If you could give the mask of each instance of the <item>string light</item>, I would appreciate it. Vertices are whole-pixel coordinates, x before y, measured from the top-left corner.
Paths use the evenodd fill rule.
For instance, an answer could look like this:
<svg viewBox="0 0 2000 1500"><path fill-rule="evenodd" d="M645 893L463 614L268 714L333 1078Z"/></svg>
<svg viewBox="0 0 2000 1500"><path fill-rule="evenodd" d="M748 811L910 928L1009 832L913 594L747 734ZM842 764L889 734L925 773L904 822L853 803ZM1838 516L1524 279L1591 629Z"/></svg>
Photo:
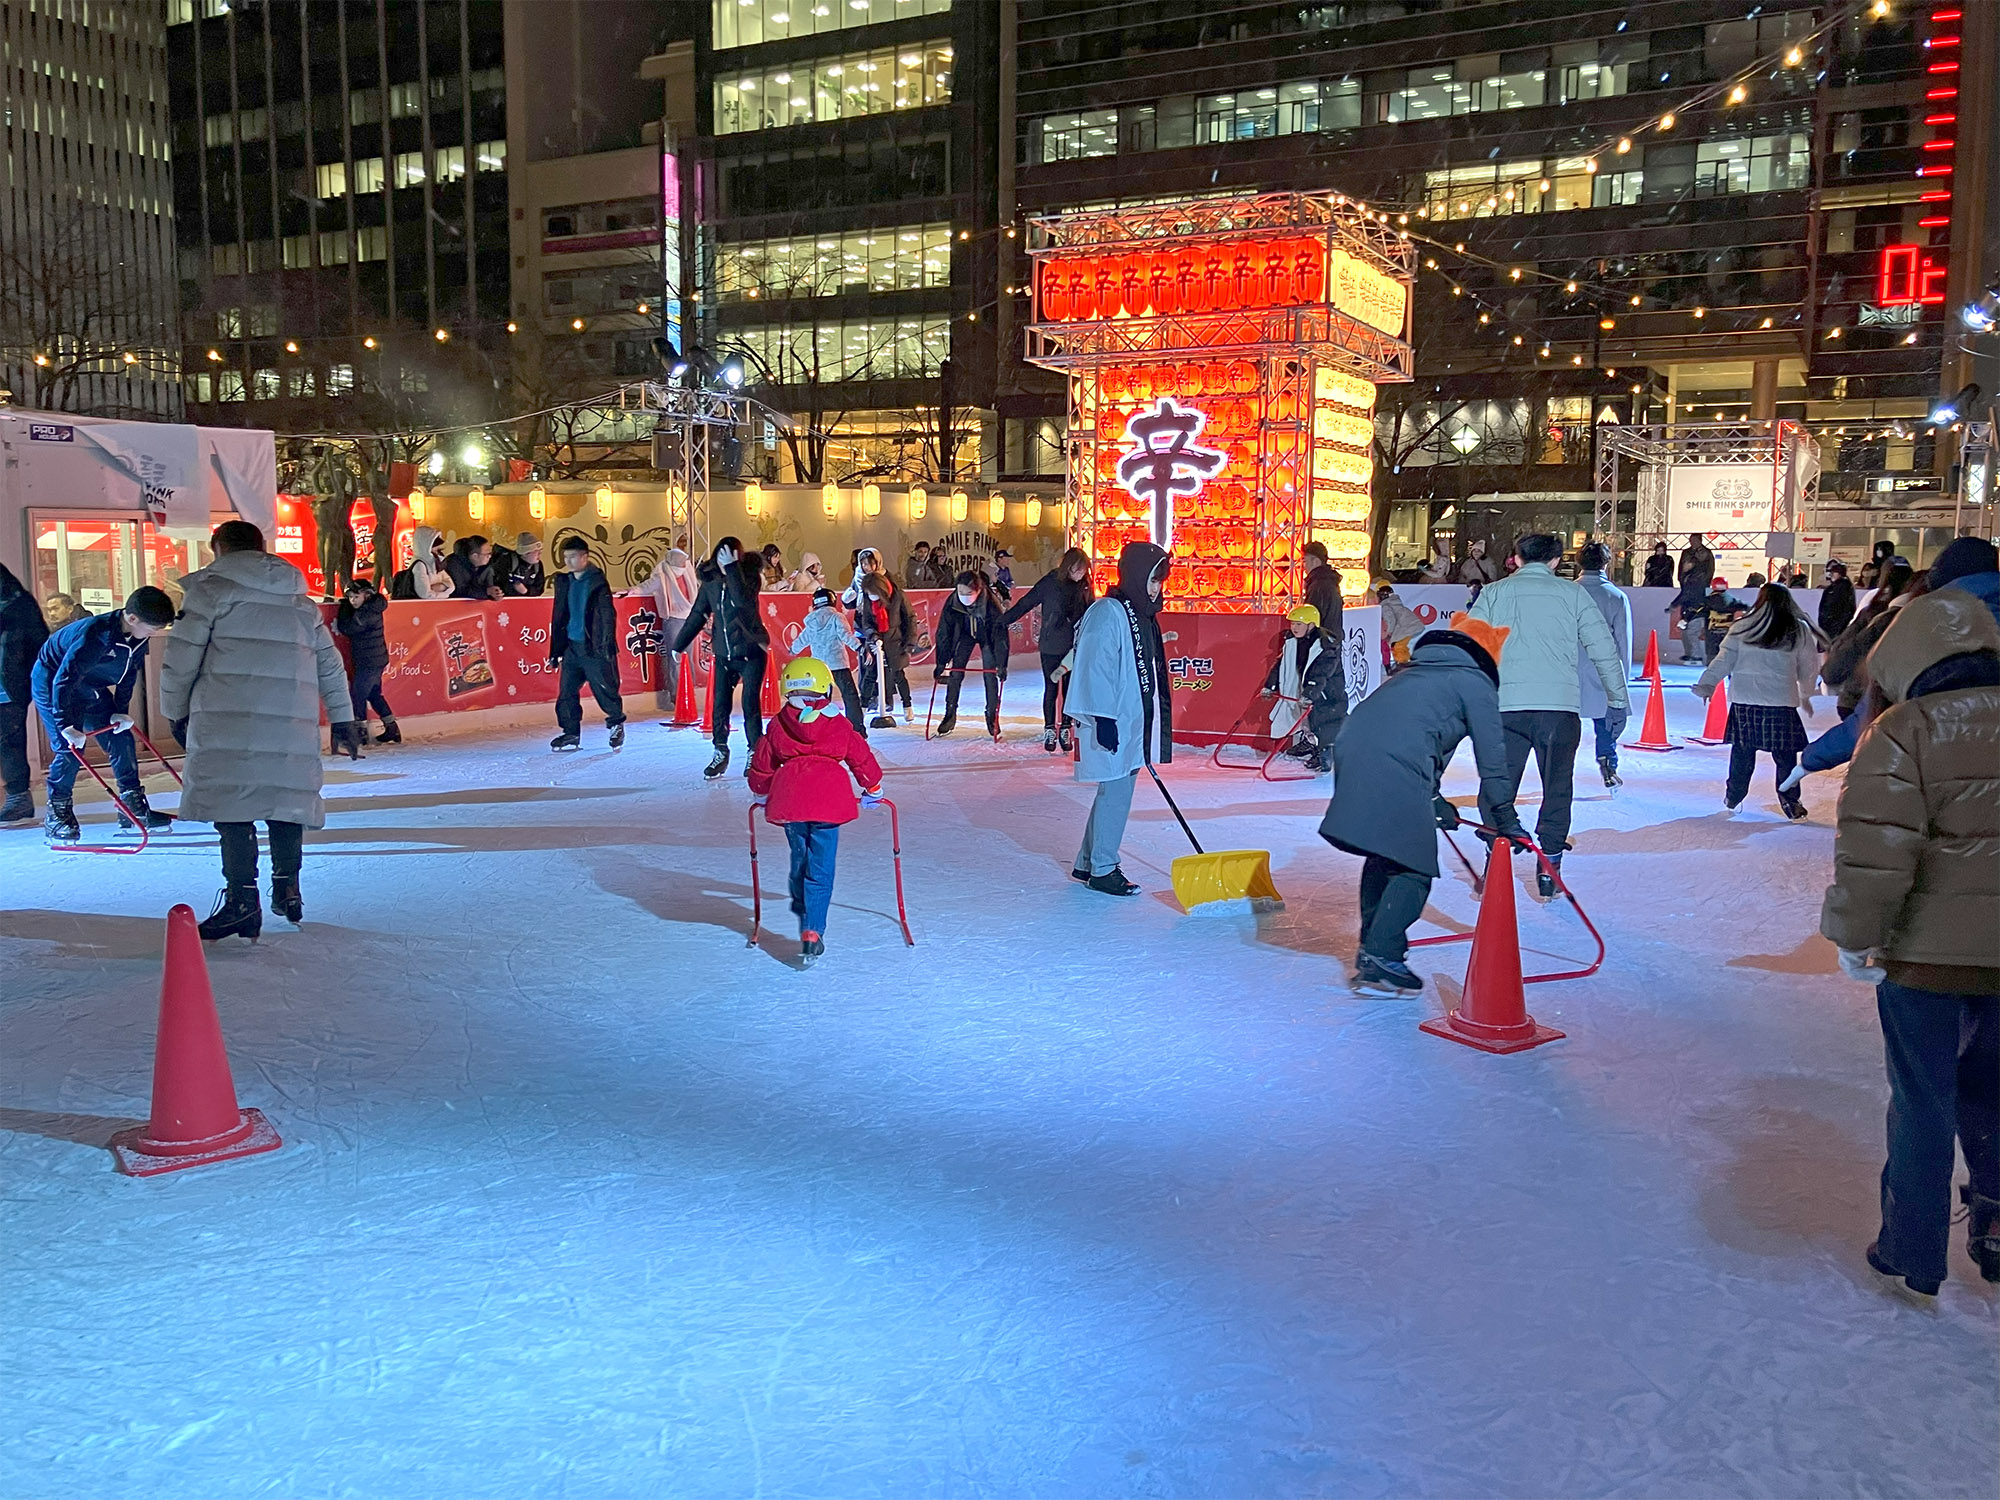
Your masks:
<svg viewBox="0 0 2000 1500"><path fill-rule="evenodd" d="M447 342L450 337L449 331L442 326L434 330L434 337L437 342L441 344Z"/></svg>
<svg viewBox="0 0 2000 1500"><path fill-rule="evenodd" d="M1726 98L1726 103L1730 105L1737 105L1745 102L1748 96L1747 89L1740 83L1731 88Z"/></svg>
<svg viewBox="0 0 2000 1500"><path fill-rule="evenodd" d="M1628 137L1621 137L1616 144L1615 149L1618 154L1628 154L1632 148L1632 140Z"/></svg>
<svg viewBox="0 0 2000 1500"><path fill-rule="evenodd" d="M299 347L295 340L287 340L284 345L285 352L296 355L299 351Z"/></svg>
<svg viewBox="0 0 2000 1500"><path fill-rule="evenodd" d="M1566 283L1564 288L1565 292L1574 295L1579 289L1578 282L1571 280Z"/></svg>
<svg viewBox="0 0 2000 1500"><path fill-rule="evenodd" d="M1784 55L1783 62L1786 67L1796 67L1802 64L1805 55L1799 46L1793 46Z"/></svg>
<svg viewBox="0 0 2000 1500"><path fill-rule="evenodd" d="M1676 115L1670 110L1661 117L1656 126L1657 131L1664 133L1673 129L1676 123Z"/></svg>

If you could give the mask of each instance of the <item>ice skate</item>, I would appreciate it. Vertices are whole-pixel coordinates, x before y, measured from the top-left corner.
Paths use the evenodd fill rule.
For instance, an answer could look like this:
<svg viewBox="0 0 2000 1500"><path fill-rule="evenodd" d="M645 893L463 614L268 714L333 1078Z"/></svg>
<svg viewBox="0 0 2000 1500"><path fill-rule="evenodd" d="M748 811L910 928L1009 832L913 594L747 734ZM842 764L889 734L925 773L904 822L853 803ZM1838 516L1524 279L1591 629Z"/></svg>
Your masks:
<svg viewBox="0 0 2000 1500"><path fill-rule="evenodd" d="M625 726L622 722L610 728L608 740L609 748L614 752L620 750L625 742L626 733Z"/></svg>
<svg viewBox="0 0 2000 1500"><path fill-rule="evenodd" d="M1056 729L1045 729L1043 740L1043 748L1046 753L1053 754L1057 752L1058 746L1058 737Z"/></svg>
<svg viewBox="0 0 2000 1500"><path fill-rule="evenodd" d="M1611 757L1599 757L1597 762L1605 787L1614 792L1623 785L1623 779L1620 775Z"/></svg>
<svg viewBox="0 0 2000 1500"><path fill-rule="evenodd" d="M1796 796L1780 796L1780 804L1785 816L1790 820L1797 821L1805 819L1808 815L1808 810Z"/></svg>
<svg viewBox="0 0 2000 1500"><path fill-rule="evenodd" d="M1867 1263L1878 1275L1892 1282L1899 1280L1909 1292L1926 1299L1935 1299L1941 1288L1941 1283L1905 1275L1887 1262L1880 1253L1877 1242L1869 1245L1865 1252Z"/></svg>
<svg viewBox="0 0 2000 1500"><path fill-rule="evenodd" d="M2000 1282L2000 1200L1986 1198L1974 1192L1968 1183L1959 1187L1959 1195L1967 1207L1968 1221L1967 1251L1969 1257L1978 1268L1983 1279L1989 1283Z"/></svg>
<svg viewBox="0 0 2000 1500"><path fill-rule="evenodd" d="M230 885L220 894L214 912L197 927L203 941L216 941L229 936L241 936L255 942L261 934L262 912L255 883L246 885Z"/></svg>
<svg viewBox="0 0 2000 1500"><path fill-rule="evenodd" d="M31 793L22 792L10 795L6 799L4 805L0 805L0 827L18 827L30 825L37 819Z"/></svg>
<svg viewBox="0 0 2000 1500"><path fill-rule="evenodd" d="M1073 726L1065 720L1058 733L1058 745L1061 752L1067 754L1073 750L1075 744Z"/></svg>
<svg viewBox="0 0 2000 1500"><path fill-rule="evenodd" d="M718 779L726 773L730 760L730 753L727 747L720 746L715 748L713 755L703 773L705 779L712 780Z"/></svg>
<svg viewBox="0 0 2000 1500"><path fill-rule="evenodd" d="M174 822L171 815L151 809L143 790L138 788L126 789L121 788L117 796L124 805L118 812L117 823L121 834L131 832L141 826L149 833L170 831Z"/></svg>
<svg viewBox="0 0 2000 1500"><path fill-rule="evenodd" d="M1535 898L1544 903L1551 902L1558 898L1559 892L1555 876L1550 869L1537 868ZM1559 871L1560 855L1550 859L1550 866Z"/></svg>
<svg viewBox="0 0 2000 1500"><path fill-rule="evenodd" d="M386 717L382 720L381 731L374 739L375 744L402 744L402 737L396 720L392 717Z"/></svg>
<svg viewBox="0 0 2000 1500"><path fill-rule="evenodd" d="M988 736L997 742L1001 739L1001 733L1000 722L997 714L989 714L985 721Z"/></svg>
<svg viewBox="0 0 2000 1500"><path fill-rule="evenodd" d="M800 961L802 967L811 967L824 953L824 944L822 936L818 932L808 929L801 932L801 948Z"/></svg>
<svg viewBox="0 0 2000 1500"><path fill-rule="evenodd" d="M580 737L576 734L564 732L554 737L550 742L550 750L560 752L575 751L580 748Z"/></svg>
<svg viewBox="0 0 2000 1500"><path fill-rule="evenodd" d="M1362 951L1357 957L1356 970L1351 986L1356 994L1379 998L1406 998L1423 989L1423 980L1401 962L1383 959Z"/></svg>
<svg viewBox="0 0 2000 1500"><path fill-rule="evenodd" d="M1121 867L1116 867L1105 875L1091 877L1086 883L1091 890L1114 896L1126 897L1138 894L1141 888L1126 877Z"/></svg>
<svg viewBox="0 0 2000 1500"><path fill-rule="evenodd" d="M956 721L955 712L947 711L934 730L934 736L940 738L948 736L954 732Z"/></svg>
<svg viewBox="0 0 2000 1500"><path fill-rule="evenodd" d="M81 838L80 828L73 811L73 804L67 799L51 799L44 823L45 835L50 843L75 843Z"/></svg>
<svg viewBox="0 0 2000 1500"><path fill-rule="evenodd" d="M913 723L913 707L906 702L901 711L901 722L904 727L910 727Z"/></svg>
<svg viewBox="0 0 2000 1500"><path fill-rule="evenodd" d="M295 925L302 923L302 903L297 876L281 876L273 875L270 895L270 908L273 915L281 917Z"/></svg>

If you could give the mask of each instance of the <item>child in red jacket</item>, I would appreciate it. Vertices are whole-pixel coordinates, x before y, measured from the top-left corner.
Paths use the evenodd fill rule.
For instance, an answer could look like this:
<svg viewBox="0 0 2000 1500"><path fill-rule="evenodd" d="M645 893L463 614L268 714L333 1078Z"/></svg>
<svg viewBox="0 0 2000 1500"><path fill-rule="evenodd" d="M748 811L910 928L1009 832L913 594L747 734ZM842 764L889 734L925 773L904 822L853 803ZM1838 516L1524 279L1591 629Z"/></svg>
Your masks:
<svg viewBox="0 0 2000 1500"><path fill-rule="evenodd" d="M768 724L748 767L748 785L768 822L784 826L789 846L791 908L801 919L801 962L809 967L824 951L823 936L831 900L840 825L854 820L860 813L847 770L863 785L862 805L876 805L881 799L882 771L863 738L842 715L826 713L834 687L828 666L812 656L800 656L787 664L779 682L785 706Z"/></svg>

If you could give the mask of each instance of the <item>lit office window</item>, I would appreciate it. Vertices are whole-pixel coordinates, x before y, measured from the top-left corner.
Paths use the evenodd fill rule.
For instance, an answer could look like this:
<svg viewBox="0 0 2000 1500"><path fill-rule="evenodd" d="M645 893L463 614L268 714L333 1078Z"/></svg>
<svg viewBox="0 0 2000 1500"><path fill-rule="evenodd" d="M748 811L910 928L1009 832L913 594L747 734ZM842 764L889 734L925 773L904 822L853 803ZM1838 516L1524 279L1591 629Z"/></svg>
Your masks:
<svg viewBox="0 0 2000 1500"><path fill-rule="evenodd" d="M945 12L951 9L951 0L713 0L714 47L723 49Z"/></svg>
<svg viewBox="0 0 2000 1500"><path fill-rule="evenodd" d="M938 41L798 62L741 72L715 85L715 116L718 135L876 114L946 102L951 98L953 51L949 43Z"/></svg>
<svg viewBox="0 0 2000 1500"><path fill-rule="evenodd" d="M808 324L782 324L731 331L722 341L724 349L743 354L756 382L768 379L777 384L801 384L840 380L875 380L935 377L950 349L950 326L944 318L911 318L907 319L833 320Z"/></svg>
<svg viewBox="0 0 2000 1500"><path fill-rule="evenodd" d="M948 286L950 282L951 225L937 223L718 245L717 250L717 289L722 301L738 301L822 296Z"/></svg>

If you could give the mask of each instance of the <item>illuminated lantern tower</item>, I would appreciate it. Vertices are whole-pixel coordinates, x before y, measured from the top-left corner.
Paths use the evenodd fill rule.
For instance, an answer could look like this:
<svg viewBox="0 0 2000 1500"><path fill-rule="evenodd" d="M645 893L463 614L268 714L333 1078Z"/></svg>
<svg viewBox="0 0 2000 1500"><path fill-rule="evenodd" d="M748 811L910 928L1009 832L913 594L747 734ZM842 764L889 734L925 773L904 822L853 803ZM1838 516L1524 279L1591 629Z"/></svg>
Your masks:
<svg viewBox="0 0 2000 1500"><path fill-rule="evenodd" d="M1172 550L1177 563L1174 593L1183 607L1226 613L1281 611L1299 596L1303 544L1319 538L1355 595L1365 589L1375 386L1412 378L1408 325L1413 252L1388 222L1333 194L1287 193L1060 214L1031 223L1035 310L1027 338L1029 362L1065 371L1069 380L1068 493L1075 543L1092 557L1100 589L1115 580L1115 560L1127 541L1151 539Z"/></svg>

